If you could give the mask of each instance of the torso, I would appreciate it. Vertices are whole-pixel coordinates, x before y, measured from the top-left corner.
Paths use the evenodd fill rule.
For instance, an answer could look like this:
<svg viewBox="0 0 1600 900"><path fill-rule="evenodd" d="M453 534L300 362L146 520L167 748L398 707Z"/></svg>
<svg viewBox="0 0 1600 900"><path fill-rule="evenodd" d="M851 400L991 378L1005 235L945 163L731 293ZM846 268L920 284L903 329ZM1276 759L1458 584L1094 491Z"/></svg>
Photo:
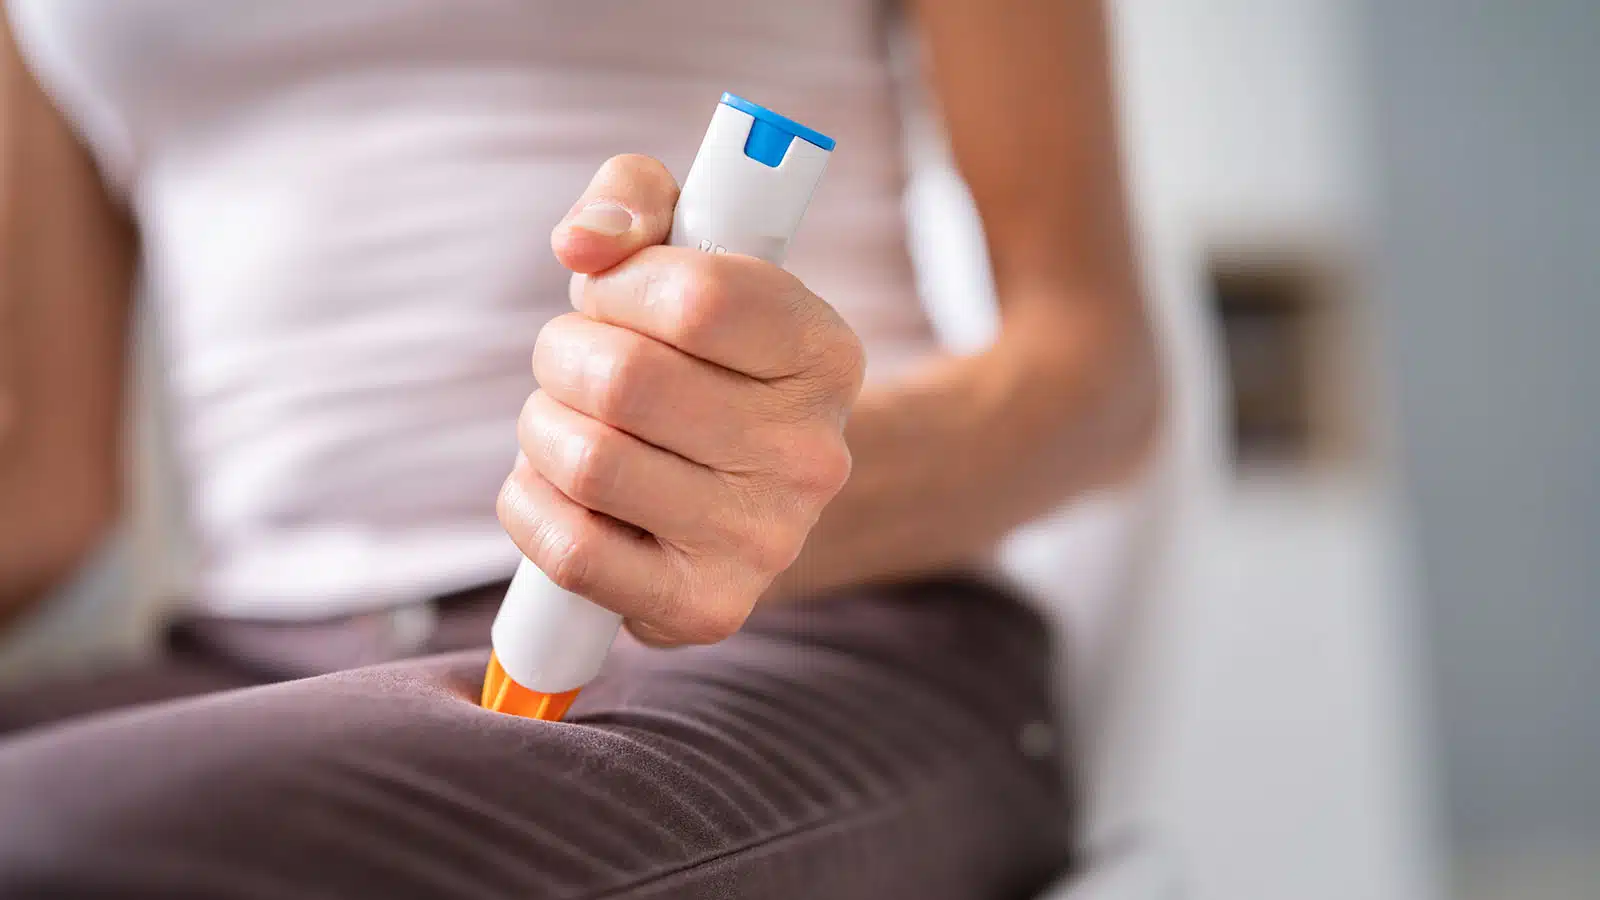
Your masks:
<svg viewBox="0 0 1600 900"><path fill-rule="evenodd" d="M212 612L267 618L319 616L403 602L508 576L518 557L493 516L494 496L515 455L514 418L532 383L527 360L541 323L566 309L566 276L548 251L548 233L604 158L623 151L656 155L682 178L721 91L736 91L836 137L840 145L789 257L789 268L840 309L866 342L873 378L933 349L933 336L915 292L901 208L905 167L878 0L763 3L531 0L299 0L243 5L197 0L8 0L22 51L90 145L141 226L148 288L165 335L177 439L201 566L196 600Z"/></svg>

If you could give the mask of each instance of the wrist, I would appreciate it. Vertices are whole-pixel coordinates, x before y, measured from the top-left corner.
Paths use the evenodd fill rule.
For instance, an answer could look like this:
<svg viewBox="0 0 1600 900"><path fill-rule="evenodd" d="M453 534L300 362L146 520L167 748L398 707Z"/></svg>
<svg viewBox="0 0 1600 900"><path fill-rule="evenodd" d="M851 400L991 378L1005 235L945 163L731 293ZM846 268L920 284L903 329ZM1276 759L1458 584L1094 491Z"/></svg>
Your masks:
<svg viewBox="0 0 1600 900"><path fill-rule="evenodd" d="M1048 375L1036 377L1043 367L998 347L972 356L932 358L890 383L871 386L861 394L845 431L854 462L850 480L823 513L796 562L775 580L761 598L764 603L811 597L855 583L909 578L935 571L981 568L992 554L996 539L1010 529L1003 503L993 503L992 476L1027 451L1023 445L1033 428L1019 428L1019 406L1047 406L1042 403L1019 404L1019 396L1048 394Z"/></svg>
<svg viewBox="0 0 1600 900"><path fill-rule="evenodd" d="M1012 306L999 336L987 350L970 356L934 358L891 383L875 385L862 393L845 432L855 464L848 483L822 514L798 560L763 595L764 602L811 596L853 583L904 578L984 563L1000 540L1016 526L1059 505L1078 492L1105 483L1143 456L1140 441L1159 406L1154 352L1140 320L1120 322L1108 306L1057 299L1025 309Z"/></svg>

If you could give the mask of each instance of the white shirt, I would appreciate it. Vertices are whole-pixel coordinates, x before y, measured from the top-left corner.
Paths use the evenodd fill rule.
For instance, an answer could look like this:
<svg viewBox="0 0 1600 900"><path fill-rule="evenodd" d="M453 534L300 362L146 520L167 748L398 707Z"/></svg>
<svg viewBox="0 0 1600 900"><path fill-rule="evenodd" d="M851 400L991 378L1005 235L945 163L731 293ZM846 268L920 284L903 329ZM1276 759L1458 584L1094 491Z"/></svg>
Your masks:
<svg viewBox="0 0 1600 900"><path fill-rule="evenodd" d="M549 252L548 234L604 159L625 151L656 155L682 178L722 90L765 104L838 139L838 149L790 253L788 267L838 308L864 340L875 379L936 347L914 286L901 204L906 171L879 1L821 0L802 4L593 0L297 0L242 4L197 0L8 0L23 55L94 153L109 183L126 200L141 229L147 283L164 333L176 436L199 561L196 603L214 613L261 618L318 617L402 603L508 577L518 557L494 516L495 495L515 456L514 418L533 385L528 357L542 322L567 309L566 277Z"/></svg>

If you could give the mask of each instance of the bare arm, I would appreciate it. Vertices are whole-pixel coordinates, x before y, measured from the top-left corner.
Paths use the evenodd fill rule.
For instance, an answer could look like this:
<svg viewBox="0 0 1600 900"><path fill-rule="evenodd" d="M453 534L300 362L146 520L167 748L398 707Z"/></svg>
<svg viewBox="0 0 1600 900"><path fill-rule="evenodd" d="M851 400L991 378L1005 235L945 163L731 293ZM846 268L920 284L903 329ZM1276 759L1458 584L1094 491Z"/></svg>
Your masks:
<svg viewBox="0 0 1600 900"><path fill-rule="evenodd" d="M959 566L986 555L1006 532L1079 493L1115 482L1140 462L1157 429L1162 397L1157 355L1138 290L1121 179L1104 11L1097 0L918 0L913 4L932 65L933 80L956 155L984 223L1000 302L1001 331L993 347L974 357L940 359L899 383L870 388L859 398L846 432L854 463L852 476L813 529L801 557L775 585L777 595L793 595L852 582L899 577Z"/></svg>
<svg viewBox="0 0 1600 900"><path fill-rule="evenodd" d="M920 0L919 9L956 153L984 219L1002 308L1002 330L993 347L975 357L936 359L910 378L860 394L863 348L836 311L787 272L756 258L665 246L678 189L664 166L643 156L608 160L551 238L558 258L573 273L573 312L547 322L536 343L532 366L540 385L518 419L520 455L499 496L499 517L526 556L558 584L623 616L636 636L652 644L706 643L734 633L760 597L803 597L829 587L952 569L980 561L1006 532L1081 492L1115 481L1142 460L1158 423L1162 395L1156 353L1136 285L1119 173L1104 22L1098 3L1084 0Z"/></svg>
<svg viewBox="0 0 1600 900"><path fill-rule="evenodd" d="M135 250L131 226L106 194L94 164L21 61L4 16L0 13L0 628L75 568L115 520L120 498L120 416L124 379L127 312Z"/></svg>

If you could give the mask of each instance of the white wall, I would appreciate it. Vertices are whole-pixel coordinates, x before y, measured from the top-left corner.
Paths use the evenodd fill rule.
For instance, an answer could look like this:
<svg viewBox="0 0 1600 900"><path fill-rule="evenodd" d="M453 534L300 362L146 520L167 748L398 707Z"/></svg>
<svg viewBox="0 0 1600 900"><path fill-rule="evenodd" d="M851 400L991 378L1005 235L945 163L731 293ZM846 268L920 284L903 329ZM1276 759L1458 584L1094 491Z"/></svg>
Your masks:
<svg viewBox="0 0 1600 900"><path fill-rule="evenodd" d="M1365 458L1333 472L1222 480L1198 491L1172 562L1179 573L1162 599L1168 715L1147 734L1153 744L1149 805L1196 898L1414 900L1433 892L1429 798L1418 743L1410 645L1402 640L1410 564L1393 514L1392 479L1380 432ZM1208 302L1199 267L1212 251L1310 247L1332 259L1355 260L1358 286L1369 183L1361 161L1361 91L1347 10L1335 0L1126 0L1117 6L1130 150L1161 303L1194 312ZM1187 453L1197 464L1220 457L1216 426L1191 425ZM1197 385L1196 416L1217 409L1214 379ZM1374 430L1382 419L1377 393L1359 394ZM1357 326L1366 324L1361 296L1350 297Z"/></svg>

